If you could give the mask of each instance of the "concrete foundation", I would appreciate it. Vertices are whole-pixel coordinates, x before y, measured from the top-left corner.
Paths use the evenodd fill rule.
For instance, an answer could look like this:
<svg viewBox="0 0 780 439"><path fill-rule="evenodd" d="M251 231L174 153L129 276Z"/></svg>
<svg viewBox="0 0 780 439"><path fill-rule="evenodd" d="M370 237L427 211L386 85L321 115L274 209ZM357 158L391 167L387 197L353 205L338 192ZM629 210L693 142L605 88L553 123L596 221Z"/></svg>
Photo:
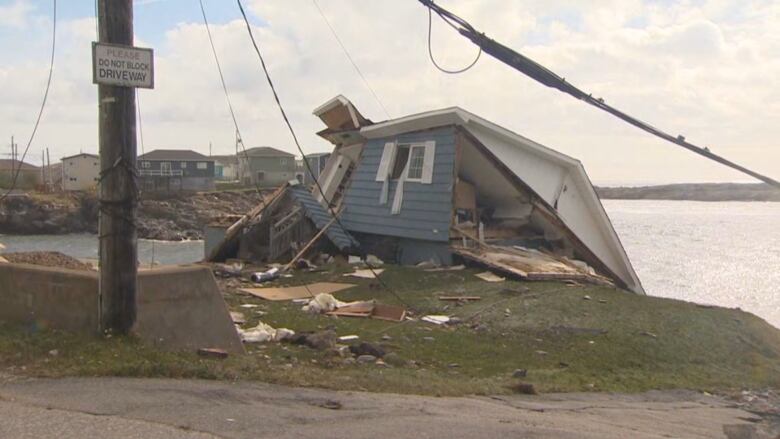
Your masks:
<svg viewBox="0 0 780 439"><path fill-rule="evenodd" d="M219 348L232 353L243 353L244 349L209 267L191 265L187 266L166 267L139 272L138 313L134 331L141 339L163 349L192 351L202 347ZM99 333L98 306L98 273L21 264L0 263L0 321L43 329L48 328L95 334Z"/></svg>

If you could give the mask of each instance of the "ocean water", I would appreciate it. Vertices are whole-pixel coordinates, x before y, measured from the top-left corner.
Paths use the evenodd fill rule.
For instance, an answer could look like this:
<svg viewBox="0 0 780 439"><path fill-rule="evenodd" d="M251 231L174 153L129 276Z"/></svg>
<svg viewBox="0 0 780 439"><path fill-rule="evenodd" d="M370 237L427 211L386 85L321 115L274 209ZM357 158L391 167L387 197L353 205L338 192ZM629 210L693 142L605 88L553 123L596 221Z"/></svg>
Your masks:
<svg viewBox="0 0 780 439"><path fill-rule="evenodd" d="M98 260L98 240L96 235L86 234L71 234L69 235L34 235L22 236L0 235L0 241L6 248L0 252L53 251L57 251L81 259ZM138 243L138 258L141 264L149 264L153 261L158 264L180 264L193 262L201 260L204 255L204 241L189 241L179 242L159 241L140 239Z"/></svg>
<svg viewBox="0 0 780 439"><path fill-rule="evenodd" d="M738 307L758 315L775 326L780 328L780 203L663 201L645 200L605 200L603 203L644 287L648 294L728 307ZM0 236L0 242L6 246L6 251L56 250L82 259L97 259L97 238L93 235ZM173 242L139 240L139 260L144 264L151 263L153 253L155 262L163 264L189 263L203 259L203 241Z"/></svg>
<svg viewBox="0 0 780 439"><path fill-rule="evenodd" d="M780 327L780 203L666 201L644 200L604 200L603 204L645 289L648 294L728 307L737 307L758 315L776 327Z"/></svg>

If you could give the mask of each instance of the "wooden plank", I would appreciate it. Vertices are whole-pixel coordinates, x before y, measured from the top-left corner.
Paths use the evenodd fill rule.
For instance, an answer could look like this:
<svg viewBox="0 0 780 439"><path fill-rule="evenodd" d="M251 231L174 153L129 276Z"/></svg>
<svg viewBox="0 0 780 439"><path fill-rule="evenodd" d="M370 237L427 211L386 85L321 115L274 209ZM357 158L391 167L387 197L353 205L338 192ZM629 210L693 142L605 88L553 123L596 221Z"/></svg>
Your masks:
<svg viewBox="0 0 780 439"><path fill-rule="evenodd" d="M327 230L336 220L337 217L333 217L307 244L300 250L282 270L282 272L286 272L291 266L307 252L310 248Z"/></svg>
<svg viewBox="0 0 780 439"><path fill-rule="evenodd" d="M355 284L335 283L324 282L311 284L305 286L283 287L243 288L238 290L266 300L275 301L281 301L306 298L312 297L322 293L331 294L356 286Z"/></svg>
<svg viewBox="0 0 780 439"><path fill-rule="evenodd" d="M234 242L238 237L240 233L249 222L260 214L273 203L283 194L289 183L284 183L277 188L268 198L262 201L227 229L225 236L222 241L214 248L205 260L208 262L215 262L228 245Z"/></svg>
<svg viewBox="0 0 780 439"><path fill-rule="evenodd" d="M481 300L481 296L439 296L438 299L444 301L476 301Z"/></svg>

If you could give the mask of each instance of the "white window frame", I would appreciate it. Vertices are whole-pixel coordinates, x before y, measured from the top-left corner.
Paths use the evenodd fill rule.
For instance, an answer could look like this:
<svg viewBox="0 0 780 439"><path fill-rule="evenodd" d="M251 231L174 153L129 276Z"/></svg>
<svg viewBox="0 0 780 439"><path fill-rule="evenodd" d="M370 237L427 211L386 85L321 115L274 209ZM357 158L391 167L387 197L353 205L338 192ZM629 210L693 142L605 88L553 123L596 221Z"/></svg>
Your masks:
<svg viewBox="0 0 780 439"><path fill-rule="evenodd" d="M198 170L204 170L208 169L208 165L207 162L197 162L197 164L196 166Z"/></svg>
<svg viewBox="0 0 780 439"><path fill-rule="evenodd" d="M147 161L141 161L141 168L142 168L146 169L151 168L151 162Z"/></svg>
<svg viewBox="0 0 780 439"><path fill-rule="evenodd" d="M287 165L287 158L280 158L280 165Z"/></svg>
<svg viewBox="0 0 780 439"><path fill-rule="evenodd" d="M182 161L181 163L180 161L180 169L187 169L188 165L186 161Z"/></svg>
<svg viewBox="0 0 780 439"><path fill-rule="evenodd" d="M406 181L415 182L422 182L424 170L426 152L425 154L426 145L423 143L414 143L412 144L408 144L409 152L407 157L406 174ZM411 177L412 167L411 169L413 154L415 150L420 151L422 154L420 166L420 173L419 177ZM401 146L406 146L402 144Z"/></svg>

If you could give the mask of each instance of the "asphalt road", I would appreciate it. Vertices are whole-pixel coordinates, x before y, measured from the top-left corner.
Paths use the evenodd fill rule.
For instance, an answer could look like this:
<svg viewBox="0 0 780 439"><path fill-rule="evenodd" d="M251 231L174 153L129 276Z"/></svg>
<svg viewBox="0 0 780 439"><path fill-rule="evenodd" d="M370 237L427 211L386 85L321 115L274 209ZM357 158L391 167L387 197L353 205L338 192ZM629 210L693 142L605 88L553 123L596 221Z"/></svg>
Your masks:
<svg viewBox="0 0 780 439"><path fill-rule="evenodd" d="M692 392L652 392L639 395L589 394L567 394L532 396L445 398L304 389L256 383L156 379L78 378L52 380L0 377L0 438L217 438L452 438L488 438L511 437L534 438L705 438L754 439L774 436L755 433L760 419L719 398Z"/></svg>

